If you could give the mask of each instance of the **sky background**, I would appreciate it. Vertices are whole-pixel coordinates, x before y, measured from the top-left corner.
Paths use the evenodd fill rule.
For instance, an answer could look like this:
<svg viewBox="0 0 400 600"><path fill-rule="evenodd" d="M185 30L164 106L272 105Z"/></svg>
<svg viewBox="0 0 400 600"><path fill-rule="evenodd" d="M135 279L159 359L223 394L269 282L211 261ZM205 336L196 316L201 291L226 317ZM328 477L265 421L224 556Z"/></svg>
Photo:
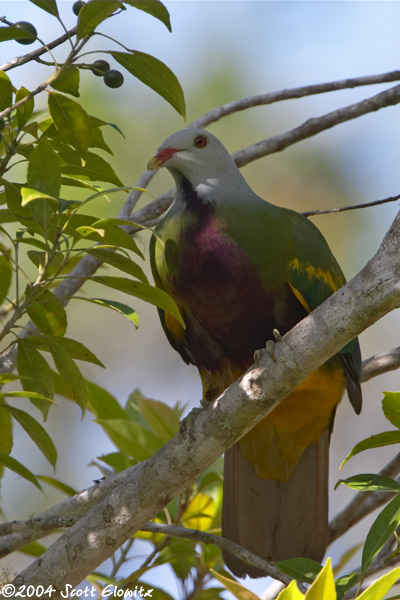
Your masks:
<svg viewBox="0 0 400 600"><path fill-rule="evenodd" d="M150 16L132 8L123 15L105 22L100 29L131 47L152 54L167 64L179 78L187 100L188 123L214 107L246 96L303 85L391 71L399 68L400 44L400 2L261 1L165 1L171 17L172 33ZM300 210L361 203L399 194L399 107L392 107L349 122L244 168L243 173L256 192L270 201ZM110 311L70 303L68 336L82 340L106 364L106 370L83 366L84 375L107 388L123 403L136 386L147 395L169 402L186 401L189 407L197 405L202 395L197 370L184 364L164 338L154 309L139 302L135 303L140 319L139 331L127 327L124 319ZM159 144L172 132L186 125L164 100L125 72L125 84L117 90L110 90L89 73L82 73L81 102L94 115L119 124L127 139L110 130L107 139L116 151L111 163L126 185L134 185ZM231 152L298 125L308 119L362 99L391 86L387 84L343 91L257 108L233 115L209 128L220 137ZM88 414L81 423L78 409L62 399L48 421L59 451L58 477L77 488L86 488L99 473L88 465L93 458L114 448ZM397 209L399 203L366 210L315 218L349 279L355 274L375 252ZM362 415L356 418L345 400L339 409L332 441L332 480L331 509L333 515L354 494L348 489L333 490L339 464L357 440L388 428L380 412L381 391L399 389L399 372L378 379L364 386L365 403ZM5 477L2 492L7 520L25 518L43 508L43 496L11 473ZM0 2L0 13L12 21L27 20L35 23L39 36L48 42L63 33L55 20L27 1ZM399 345L399 311L381 320L360 337L364 357ZM13 456L27 464L34 473L52 473L32 443L21 433ZM49 75L46 68L30 64L9 73L14 85L34 88ZM359 472L380 470L391 451L383 450L353 460L341 477ZM359 540L363 530L360 526L329 550L336 560L343 549ZM2 63L30 49L9 41L0 45ZM172 186L168 172L161 172L148 188L154 195ZM61 1L60 10L67 28L75 24L71 1ZM100 204L98 209L116 215L124 199L121 195L110 208ZM259 594L266 587L266 580L245 583ZM97 48L114 49L112 41L96 39ZM19 555L7 564L16 570L23 562ZM48 504L58 499L49 492ZM141 243L144 250L148 240L142 235ZM164 569L161 576L172 586ZM55 52L62 61L63 50ZM98 53L92 58L108 58Z"/></svg>

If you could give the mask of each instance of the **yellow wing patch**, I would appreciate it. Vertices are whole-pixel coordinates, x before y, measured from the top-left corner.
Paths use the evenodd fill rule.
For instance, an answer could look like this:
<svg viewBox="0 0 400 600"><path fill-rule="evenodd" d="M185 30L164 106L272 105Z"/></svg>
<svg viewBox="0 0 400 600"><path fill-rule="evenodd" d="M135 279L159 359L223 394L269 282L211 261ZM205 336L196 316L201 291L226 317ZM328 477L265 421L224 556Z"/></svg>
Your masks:
<svg viewBox="0 0 400 600"><path fill-rule="evenodd" d="M308 313L310 313L312 312L310 307L309 305L300 292L292 285L290 281L289 280L289 285L292 291L296 297L303 306Z"/></svg>
<svg viewBox="0 0 400 600"><path fill-rule="evenodd" d="M310 280L316 279L317 278L321 280L325 283L331 288L333 292L337 291L340 287L344 285L345 281L343 277L337 273L338 276L336 280L333 277L331 271L323 269L320 267L316 267L308 263L300 263L299 258L293 258L289 264L289 268L293 268L299 272L302 272L306 273Z"/></svg>

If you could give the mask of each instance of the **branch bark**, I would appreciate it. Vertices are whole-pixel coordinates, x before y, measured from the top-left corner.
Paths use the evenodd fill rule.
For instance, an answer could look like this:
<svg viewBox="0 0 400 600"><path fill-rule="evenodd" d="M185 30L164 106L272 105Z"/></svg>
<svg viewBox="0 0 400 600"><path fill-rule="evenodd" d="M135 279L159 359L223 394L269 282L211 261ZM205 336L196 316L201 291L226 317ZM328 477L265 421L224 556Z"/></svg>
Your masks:
<svg viewBox="0 0 400 600"><path fill-rule="evenodd" d="M273 409L306 377L367 327L392 310L400 306L400 212L385 237L378 251L358 275L314 311L273 346L272 353L265 352L257 363L237 381L229 387L209 409L200 411L193 420L189 431L180 433L148 460L107 480L109 485L114 485L112 491L95 505L51 546L46 553L16 577L14 585L29 584L53 585L61 591L67 583L77 585L91 571L107 558L171 500L180 493L219 456Z"/></svg>

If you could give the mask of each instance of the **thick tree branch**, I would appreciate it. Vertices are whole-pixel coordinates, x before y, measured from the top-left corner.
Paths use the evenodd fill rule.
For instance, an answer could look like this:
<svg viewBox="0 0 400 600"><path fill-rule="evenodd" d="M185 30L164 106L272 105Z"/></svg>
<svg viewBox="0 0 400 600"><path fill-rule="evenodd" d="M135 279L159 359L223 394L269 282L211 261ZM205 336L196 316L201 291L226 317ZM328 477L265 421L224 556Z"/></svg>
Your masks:
<svg viewBox="0 0 400 600"><path fill-rule="evenodd" d="M395 308L400 306L400 212L385 237L377 253L358 275L314 311L273 346L272 355L266 351L256 365L230 386L208 410L200 411L193 421L190 432L180 433L148 460L109 479L113 483L118 482L110 494L92 508L54 543L45 554L16 577L15 584L52 584L59 590L67 583L75 585L107 558L172 499L181 493L228 447L237 441L263 417L272 410L305 378L367 327Z"/></svg>

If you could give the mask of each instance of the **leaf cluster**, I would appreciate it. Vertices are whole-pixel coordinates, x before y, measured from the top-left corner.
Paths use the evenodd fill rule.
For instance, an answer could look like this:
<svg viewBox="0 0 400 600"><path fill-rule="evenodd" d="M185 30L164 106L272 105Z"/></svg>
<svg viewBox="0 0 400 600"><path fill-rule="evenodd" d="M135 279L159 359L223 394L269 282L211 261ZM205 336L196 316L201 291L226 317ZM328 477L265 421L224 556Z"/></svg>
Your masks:
<svg viewBox="0 0 400 600"><path fill-rule="evenodd" d="M98 358L81 343L67 336L68 317L65 307L70 298L60 291L59 284L74 277L74 268L83 257L90 257L99 265L106 264L117 274L95 275L88 279L105 289L138 298L169 311L180 319L176 305L169 296L149 283L141 264L144 258L137 244L128 231L132 226L132 221L115 218L100 219L87 212L87 205L96 199L118 194L126 197L130 189L123 184L111 163L112 151L104 137L105 130L112 128L123 135L118 126L104 121L89 113L79 100L81 75L92 77L91 63L83 62L85 43L101 33L98 29L105 19L117 17L128 9L139 9L154 17L171 29L168 11L161 2L122 2L114 0L92 0L80 6L76 27L65 36L49 43L35 36L30 41L44 44L29 54L4 65L0 71L0 320L1 353L6 354L13 346L17 347L18 376L3 375L0 379L0 387L18 379L23 391L8 389L1 394L0 445L0 465L14 471L41 489L40 482L27 467L11 456L13 445L13 420L18 421L54 469L57 455L54 444L44 428L30 413L9 403L10 398L19 403L28 398L45 419L57 393L70 398L84 411L88 405L90 393L77 361L88 361L103 367ZM115 60L165 98L183 115L185 106L181 86L172 71L159 60L128 48L126 52L115 52ZM23 87L16 89L7 71L30 60L53 66L53 73L33 91ZM137 328L139 321L135 308L112 297L91 297L86 295L81 299L118 312ZM30 28L22 29L26 38L21 38L21 27L3 17L0 29L0 41L26 39ZM37 7L47 12L64 27L56 0L31 0ZM50 48L62 43L69 44L64 63L56 62ZM47 93L47 111L38 111L35 106L37 93ZM39 58L48 53L49 62ZM113 40L115 45L124 46L119 40ZM77 280L76 290L84 283Z"/></svg>

